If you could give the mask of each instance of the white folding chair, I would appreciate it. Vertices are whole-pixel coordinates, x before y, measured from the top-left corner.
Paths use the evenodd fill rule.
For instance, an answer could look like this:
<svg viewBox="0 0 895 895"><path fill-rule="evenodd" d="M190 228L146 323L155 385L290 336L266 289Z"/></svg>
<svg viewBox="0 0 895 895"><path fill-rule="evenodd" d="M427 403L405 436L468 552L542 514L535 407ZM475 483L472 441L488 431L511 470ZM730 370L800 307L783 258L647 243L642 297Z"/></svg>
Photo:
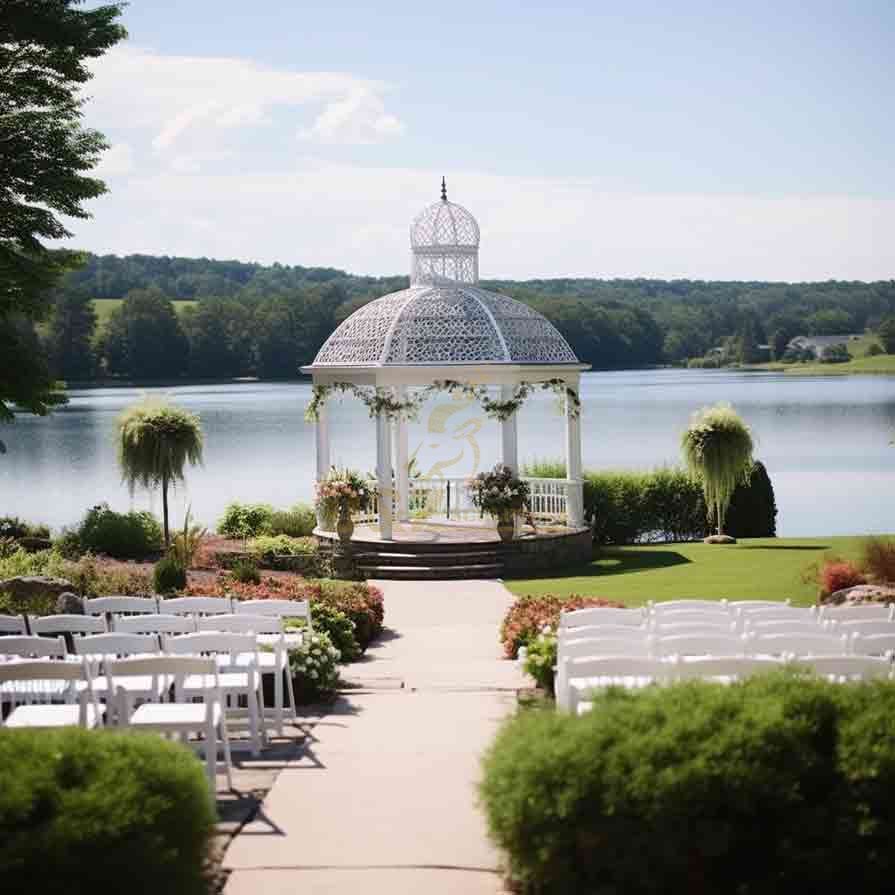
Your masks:
<svg viewBox="0 0 895 895"><path fill-rule="evenodd" d="M41 617L29 616L29 626L32 633L36 635L43 634L62 634L66 633L82 635L104 633L106 632L105 618L73 614L61 614Z"/></svg>
<svg viewBox="0 0 895 895"><path fill-rule="evenodd" d="M298 718L293 686L288 660L289 635L283 634L283 617L240 614L231 614L206 617L198 619L198 631L218 631L230 633L253 634L262 650L257 653L257 660L260 673L273 675L274 707L278 736L284 736L284 694L283 681L284 675L293 723Z"/></svg>
<svg viewBox="0 0 895 895"><path fill-rule="evenodd" d="M783 656L818 655L845 655L847 651L847 638L829 633L801 634L778 633L780 634L762 634L750 635L745 638L749 655L779 655Z"/></svg>
<svg viewBox="0 0 895 895"><path fill-rule="evenodd" d="M610 607L591 607L577 610L564 610L560 612L559 628L562 629L586 626L595 626L605 624L639 626L644 623L645 616L641 609L629 609Z"/></svg>
<svg viewBox="0 0 895 895"><path fill-rule="evenodd" d="M815 607L797 607L784 605L775 607L756 607L744 606L735 611L737 616L742 622L770 621L775 620L786 620L815 621L820 617Z"/></svg>
<svg viewBox="0 0 895 895"><path fill-rule="evenodd" d="M31 635L0 635L0 656L16 659L63 659L66 655L66 646L64 637L58 636L54 638ZM0 714L7 703L13 707L19 704L27 704L35 700L35 694L32 687L12 681L0 684ZM57 695L65 691L66 685L65 681L58 681L38 694L38 701L45 701L50 694Z"/></svg>
<svg viewBox="0 0 895 895"><path fill-rule="evenodd" d="M107 673L113 686L117 687L124 678L131 676L141 677L150 676L174 680L174 703L144 703L122 722L126 729L137 731L153 731L165 734L174 734L184 738L192 734L202 735L206 761L206 770L211 791L215 792L215 777L218 749L222 750L225 762L227 785L232 790L230 746L217 665L214 659L207 657L166 655L162 656L115 660L107 662ZM184 682L190 679L203 681L207 685L199 692L184 693ZM190 702L195 695L201 695L203 703Z"/></svg>
<svg viewBox="0 0 895 895"><path fill-rule="evenodd" d="M169 683L166 679L149 675L129 677L119 682L117 691L111 686L107 673L95 676L93 687L98 698L105 699L107 708L107 723L111 720L110 714L119 722L130 715L137 700L154 702L163 700ZM160 651L157 635L114 632L76 638L73 642L75 653L89 658L99 663L104 671L109 660L134 656L158 655Z"/></svg>
<svg viewBox="0 0 895 895"><path fill-rule="evenodd" d="M826 605L820 607L820 614L822 618L842 622L849 622L869 620L892 621L895 617L895 604L878 604L871 604L830 606Z"/></svg>
<svg viewBox="0 0 895 895"><path fill-rule="evenodd" d="M668 670L666 665L655 659L643 657L621 656L605 656L568 660L566 669L567 677L566 693L558 704L559 708L565 708L573 714L582 714L592 709L592 703L585 698L592 691L612 686L619 686L627 688L640 688L667 680Z"/></svg>
<svg viewBox="0 0 895 895"><path fill-rule="evenodd" d="M30 691L38 704L19 705L12 710L3 725L8 728L51 728L74 726L92 729L102 724L102 712L93 689L93 676L92 663L86 659L75 661L61 661L50 659L38 659L0 663L0 686L12 684L21 689ZM50 701L63 699L61 704Z"/></svg>
<svg viewBox="0 0 895 895"><path fill-rule="evenodd" d="M557 665L554 671L555 676L554 689L558 703L565 698L562 694L568 694L568 673L569 661L589 657L616 656L649 658L652 654L652 642L649 637L635 635L631 637L620 636L590 637L560 641L557 647ZM637 631L631 627L631 631Z"/></svg>
<svg viewBox="0 0 895 895"><path fill-rule="evenodd" d="M4 615L0 615L0 634L27 634L27 628L25 620L23 616Z"/></svg>
<svg viewBox="0 0 895 895"><path fill-rule="evenodd" d="M306 630L313 631L310 600L260 599L258 600L234 600L234 611L238 614L242 614L286 618L304 619Z"/></svg>
<svg viewBox="0 0 895 895"><path fill-rule="evenodd" d="M710 624L732 626L736 624L736 618L733 614L726 612L708 612L701 610L678 610L654 614L649 616L647 624L650 629L670 624Z"/></svg>
<svg viewBox="0 0 895 895"><path fill-rule="evenodd" d="M159 613L165 614L203 616L221 614L228 614L233 612L233 600L228 597L206 597L187 596L183 597L159 599Z"/></svg>
<svg viewBox="0 0 895 895"><path fill-rule="evenodd" d="M264 722L262 682L258 667L258 647L253 634L237 634L221 632L202 632L175 637L167 636L163 639L163 652L173 655L214 655L219 672L217 683L227 706L232 698L235 702L232 715L239 716L238 701L240 697L246 699L251 752L255 756L260 754L262 744L267 742L266 726ZM209 680L197 675L190 675L184 679L181 690L184 695L200 695L208 688Z"/></svg>
<svg viewBox="0 0 895 895"><path fill-rule="evenodd" d="M892 665L887 659L867 656L818 655L807 655L794 658L793 663L811 668L818 675L832 682L839 683L856 682L873 679L887 679L892 677Z"/></svg>
<svg viewBox="0 0 895 895"><path fill-rule="evenodd" d="M742 637L734 634L688 635L684 634L656 637L653 642L654 657L662 658L676 656L694 656L703 655L715 657L733 657L745 655L746 646Z"/></svg>
<svg viewBox="0 0 895 895"><path fill-rule="evenodd" d="M120 596L104 596L84 599L85 613L89 615L158 613L158 600L154 597Z"/></svg>
<svg viewBox="0 0 895 895"><path fill-rule="evenodd" d="M663 614L667 612L690 611L699 611L721 613L729 613L730 609L726 600L690 599L680 599L660 602L649 601L647 605L650 614Z"/></svg>
<svg viewBox="0 0 895 895"><path fill-rule="evenodd" d="M895 653L895 634L864 634L860 633L851 636L848 653L859 656L885 656L891 658Z"/></svg>
<svg viewBox="0 0 895 895"><path fill-rule="evenodd" d="M195 617L188 615L147 615L120 617L116 620L115 628L117 633L151 634L182 634L195 633L197 629L197 622Z"/></svg>
<svg viewBox="0 0 895 895"><path fill-rule="evenodd" d="M676 682L695 679L723 683L730 683L742 680L750 675L767 672L780 666L780 660L769 657L762 658L741 656L717 657L711 656L684 658L670 663L669 677Z"/></svg>

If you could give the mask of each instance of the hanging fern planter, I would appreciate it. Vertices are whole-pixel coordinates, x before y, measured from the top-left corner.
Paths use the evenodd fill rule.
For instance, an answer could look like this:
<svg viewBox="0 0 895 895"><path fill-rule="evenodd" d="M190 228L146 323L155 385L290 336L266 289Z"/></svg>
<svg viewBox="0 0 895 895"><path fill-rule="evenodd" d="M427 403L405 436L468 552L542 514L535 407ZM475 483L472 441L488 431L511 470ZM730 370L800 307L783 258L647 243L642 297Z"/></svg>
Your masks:
<svg viewBox="0 0 895 895"><path fill-rule="evenodd" d="M710 519L717 523L717 534L706 539L706 543L735 543L735 539L725 535L723 531L724 519L734 491L738 484L747 482L753 465L753 441L750 430L731 405L723 403L698 411L682 437L681 446L685 462L690 473L701 480Z"/></svg>

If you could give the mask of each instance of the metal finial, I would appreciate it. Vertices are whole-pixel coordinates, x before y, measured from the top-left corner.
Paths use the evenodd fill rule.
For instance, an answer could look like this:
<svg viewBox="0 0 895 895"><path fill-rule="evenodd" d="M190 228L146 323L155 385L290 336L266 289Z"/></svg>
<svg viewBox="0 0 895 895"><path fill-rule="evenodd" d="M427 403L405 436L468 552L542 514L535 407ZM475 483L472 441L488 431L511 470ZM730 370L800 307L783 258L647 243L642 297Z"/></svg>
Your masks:
<svg viewBox="0 0 895 895"><path fill-rule="evenodd" d="M445 177L443 176L442 180L441 191L441 197L442 201L447 201L447 193Z"/></svg>

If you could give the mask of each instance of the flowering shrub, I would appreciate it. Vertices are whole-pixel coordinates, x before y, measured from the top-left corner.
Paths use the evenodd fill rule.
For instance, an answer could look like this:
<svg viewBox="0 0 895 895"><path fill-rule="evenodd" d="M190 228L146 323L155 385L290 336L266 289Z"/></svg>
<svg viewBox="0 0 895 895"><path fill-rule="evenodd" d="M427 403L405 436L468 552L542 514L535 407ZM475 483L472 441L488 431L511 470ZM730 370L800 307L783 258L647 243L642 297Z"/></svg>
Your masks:
<svg viewBox="0 0 895 895"><path fill-rule="evenodd" d="M314 583L298 577L286 578L263 577L258 584L238 582L228 574L221 571L215 581L190 583L187 589L189 596L223 596L228 595L240 600L259 599L289 599L300 600L309 598L308 589Z"/></svg>
<svg viewBox="0 0 895 895"><path fill-rule="evenodd" d="M315 602L311 604L311 618L313 630L327 635L334 647L340 652L340 664L353 662L360 658L362 652L355 636L355 624L344 612L324 603ZM306 618L286 618L283 623L287 631L303 630L307 627Z"/></svg>
<svg viewBox="0 0 895 895"><path fill-rule="evenodd" d="M365 480L355 471L346 469L340 470L333 467L325 478L315 485L315 503L326 514L342 514L367 510L371 505L374 492Z"/></svg>
<svg viewBox="0 0 895 895"><path fill-rule="evenodd" d="M290 648L288 653L290 669L293 678L297 701L312 702L331 696L338 683L338 662L340 658L339 650L335 648L327 635L321 632L315 632L305 635L300 645Z"/></svg>
<svg viewBox="0 0 895 895"><path fill-rule="evenodd" d="M624 608L624 604L611 600L573 595L562 597L554 595L521 598L513 604L505 617L501 627L500 636L506 657L515 658L520 646L529 646L545 627L558 628L560 611L594 607L607 607Z"/></svg>
<svg viewBox="0 0 895 895"><path fill-rule="evenodd" d="M511 516L522 511L528 507L530 492L528 483L519 478L509 467L498 463L491 471L480 473L468 482L468 488L473 505L480 509L482 516L486 513L497 518Z"/></svg>
<svg viewBox="0 0 895 895"><path fill-rule="evenodd" d="M554 691L555 668L557 661L557 637L555 632L552 628L547 627L528 644L524 670L535 680L536 684L552 695Z"/></svg>
<svg viewBox="0 0 895 895"><path fill-rule="evenodd" d="M825 561L821 567L819 575L819 582L822 592L827 595L831 594L837 591L866 583L866 577L857 567L849 562L836 559Z"/></svg>

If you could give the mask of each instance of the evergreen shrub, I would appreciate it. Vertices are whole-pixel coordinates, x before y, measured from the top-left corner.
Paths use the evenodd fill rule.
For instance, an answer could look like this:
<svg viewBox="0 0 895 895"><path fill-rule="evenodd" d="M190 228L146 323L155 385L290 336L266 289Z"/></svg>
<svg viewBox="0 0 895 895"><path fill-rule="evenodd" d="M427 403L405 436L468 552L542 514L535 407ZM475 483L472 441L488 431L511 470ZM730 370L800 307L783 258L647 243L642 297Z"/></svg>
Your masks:
<svg viewBox="0 0 895 895"><path fill-rule="evenodd" d="M128 558L139 559L160 551L162 544L162 532L160 524L151 513L143 511L121 513L111 510L106 503L91 507L78 529L78 537L82 550L97 554L104 554L117 558Z"/></svg>
<svg viewBox="0 0 895 895"><path fill-rule="evenodd" d="M538 710L523 711L504 725L485 758L481 795L492 837L508 856L509 872L521 892L557 895L595 893L710 895L723 892L751 895L848 892L858 881L863 895L890 893L895 866L895 685L889 682L839 686L789 671L728 686L697 682L634 691L614 688L596 695L592 712L580 717Z"/></svg>
<svg viewBox="0 0 895 895"><path fill-rule="evenodd" d="M188 749L159 737L73 729L59 730L0 730L0 765L3 769L3 784L0 788L0 863L4 895L71 895L75 893L110 893L126 891L132 895L208 895L207 858L216 815L202 765Z"/></svg>
<svg viewBox="0 0 895 895"><path fill-rule="evenodd" d="M725 532L736 538L776 537L776 517L778 513L773 486L764 464L755 460L748 482L739 484L734 491L725 518Z"/></svg>
<svg viewBox="0 0 895 895"><path fill-rule="evenodd" d="M153 581L155 593L168 594L185 589L187 584L187 573L183 565L170 555L162 558L155 565L153 571Z"/></svg>

